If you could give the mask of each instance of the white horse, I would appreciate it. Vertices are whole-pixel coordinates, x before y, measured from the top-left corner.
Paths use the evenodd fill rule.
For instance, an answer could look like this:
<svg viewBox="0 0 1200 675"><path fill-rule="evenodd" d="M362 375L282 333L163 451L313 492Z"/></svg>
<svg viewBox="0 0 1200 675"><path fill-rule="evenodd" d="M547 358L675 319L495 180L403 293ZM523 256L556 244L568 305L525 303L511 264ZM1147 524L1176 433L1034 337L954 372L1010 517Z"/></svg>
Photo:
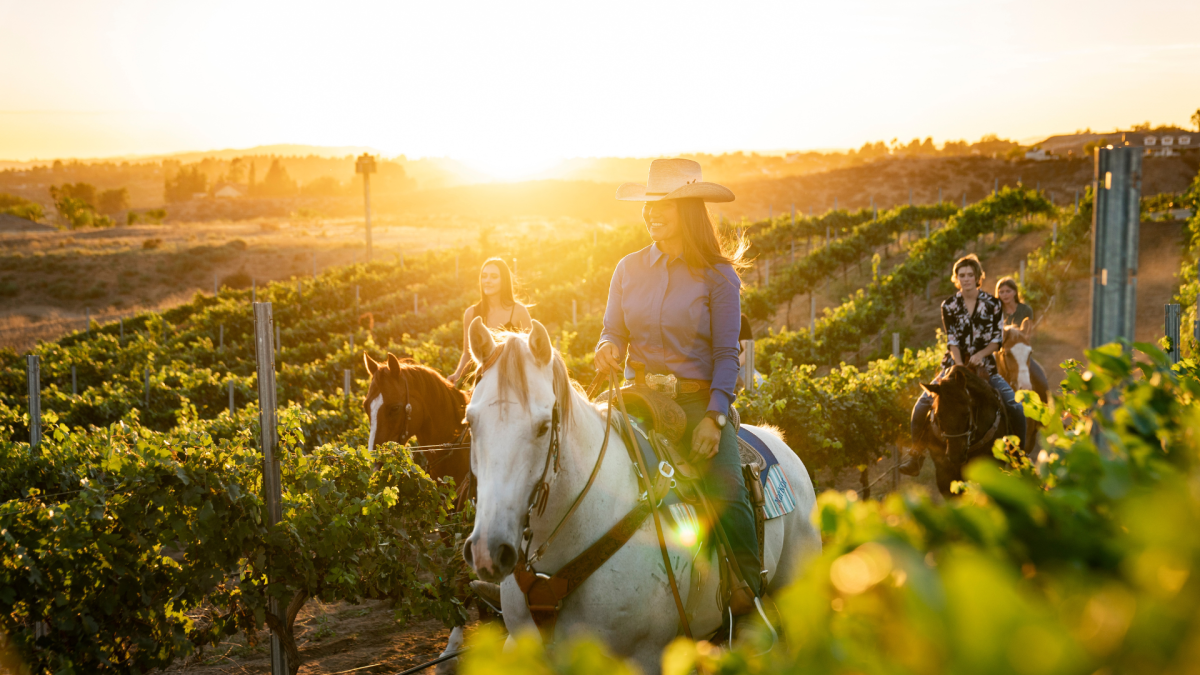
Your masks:
<svg viewBox="0 0 1200 675"><path fill-rule="evenodd" d="M465 545L464 558L483 580L500 583L504 621L510 635L535 627L525 599L512 573L519 559L527 513L532 537L531 554L544 542L583 489L598 460L606 429L603 416L570 381L562 357L553 349L547 330L535 320L530 335L508 334L500 344L477 318L469 328L469 348L477 363L493 362L484 370L465 413L472 430L471 465L478 482L475 527ZM581 631L602 639L615 654L636 661L645 673L659 673L662 649L682 630L651 517L646 519L632 538L562 602L553 636L554 642ZM635 507L642 492L621 436L613 431L593 487L535 566L538 573L553 574L597 540ZM771 592L787 584L822 547L811 517L816 493L801 461L776 434L760 434L772 448L795 492L796 510L766 523L764 560ZM670 559L694 637L700 639L716 633L722 619L718 605L719 577L715 559L698 559L697 546L687 546L663 518ZM548 502L542 515L529 511L530 494L542 477L550 447L556 406L560 417L560 468L550 461Z"/></svg>

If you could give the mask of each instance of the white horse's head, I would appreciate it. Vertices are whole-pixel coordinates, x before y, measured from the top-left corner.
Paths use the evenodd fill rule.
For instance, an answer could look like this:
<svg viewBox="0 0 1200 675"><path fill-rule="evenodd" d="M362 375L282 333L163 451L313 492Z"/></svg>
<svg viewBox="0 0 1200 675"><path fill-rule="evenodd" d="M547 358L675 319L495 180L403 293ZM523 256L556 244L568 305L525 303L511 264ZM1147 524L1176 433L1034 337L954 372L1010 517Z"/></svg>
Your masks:
<svg viewBox="0 0 1200 675"><path fill-rule="evenodd" d="M542 479L554 436L561 439L571 414L571 386L563 360L554 351L545 326L534 320L529 337L509 333L499 343L477 316L468 330L471 355L480 366L481 374L465 413L472 432L471 466L477 482L475 526L464 547L464 558L482 579L496 582L510 574L516 565L532 493ZM555 466L552 460L546 478L554 476Z"/></svg>

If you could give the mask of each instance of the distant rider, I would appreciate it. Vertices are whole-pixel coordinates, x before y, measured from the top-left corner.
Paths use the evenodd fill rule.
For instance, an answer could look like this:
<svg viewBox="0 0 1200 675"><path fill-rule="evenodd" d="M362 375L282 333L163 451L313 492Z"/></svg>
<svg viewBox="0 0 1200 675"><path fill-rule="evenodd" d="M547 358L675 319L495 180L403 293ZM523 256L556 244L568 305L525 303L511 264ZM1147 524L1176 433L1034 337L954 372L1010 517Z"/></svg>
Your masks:
<svg viewBox="0 0 1200 675"><path fill-rule="evenodd" d="M976 254L969 254L955 262L952 271L952 280L959 291L941 304L942 324L947 337L948 347L942 363L941 379L953 365L969 365L983 368L992 387L999 393L1008 412L1011 430L1021 439L1025 438L1026 421L1022 405L1016 401L1012 388L998 373L994 355L1003 342L1002 320L1003 309L999 299L979 289L985 275ZM909 475L917 475L923 463L926 446L930 439L928 414L933 404L933 396L924 391L913 408L911 419L911 431L914 447L901 463L900 471Z"/></svg>
<svg viewBox="0 0 1200 675"><path fill-rule="evenodd" d="M730 202L734 193L722 186L701 181L701 165L685 158L652 161L647 185L626 183L617 190L617 200L644 202L642 215L653 244L621 259L612 277L600 342L596 347L595 362L598 372L624 369L626 379L644 382L646 374L675 375L677 392L674 397L687 416L685 438L690 437L694 457L709 459L704 482L747 585L734 589L731 606L734 616L752 611L755 597L762 593L756 527L742 471L735 432L728 419L739 369L740 281L737 270L743 267L744 245L732 249L722 243L704 202ZM630 366L623 367L627 349Z"/></svg>
<svg viewBox="0 0 1200 675"><path fill-rule="evenodd" d="M463 352L456 370L448 379L452 384L457 384L470 360L468 330L471 323L476 316L482 317L484 325L490 329L514 332L527 332L531 330L531 318L527 307L515 298L514 283L510 269L501 258L490 258L481 265L479 277L480 301L465 310L463 318Z"/></svg>

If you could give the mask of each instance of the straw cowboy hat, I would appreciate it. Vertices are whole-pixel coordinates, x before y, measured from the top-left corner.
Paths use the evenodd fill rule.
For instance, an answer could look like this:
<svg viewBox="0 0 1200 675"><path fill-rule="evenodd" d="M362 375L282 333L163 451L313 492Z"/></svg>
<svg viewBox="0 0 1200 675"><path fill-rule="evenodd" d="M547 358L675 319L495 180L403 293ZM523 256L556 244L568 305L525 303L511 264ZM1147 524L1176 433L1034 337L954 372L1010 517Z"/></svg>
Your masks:
<svg viewBox="0 0 1200 675"><path fill-rule="evenodd" d="M661 159L653 161L650 167L647 184L627 183L621 185L616 192L616 199L624 201L655 201L673 199L696 198L708 202L730 202L735 200L734 194L727 188L719 184L702 181L701 168L700 164L694 161L685 159Z"/></svg>

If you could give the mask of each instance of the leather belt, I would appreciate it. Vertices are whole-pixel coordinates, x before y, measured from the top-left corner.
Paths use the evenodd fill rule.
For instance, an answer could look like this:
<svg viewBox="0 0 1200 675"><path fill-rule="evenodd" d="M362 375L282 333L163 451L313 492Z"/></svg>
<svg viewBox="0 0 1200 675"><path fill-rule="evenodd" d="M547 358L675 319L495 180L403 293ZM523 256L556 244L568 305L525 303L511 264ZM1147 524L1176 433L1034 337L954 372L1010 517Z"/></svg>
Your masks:
<svg viewBox="0 0 1200 675"><path fill-rule="evenodd" d="M635 369L635 384L642 385L673 398L680 393L686 394L700 392L711 388L711 381L678 378L673 374L664 375L644 372L646 371L639 369Z"/></svg>

